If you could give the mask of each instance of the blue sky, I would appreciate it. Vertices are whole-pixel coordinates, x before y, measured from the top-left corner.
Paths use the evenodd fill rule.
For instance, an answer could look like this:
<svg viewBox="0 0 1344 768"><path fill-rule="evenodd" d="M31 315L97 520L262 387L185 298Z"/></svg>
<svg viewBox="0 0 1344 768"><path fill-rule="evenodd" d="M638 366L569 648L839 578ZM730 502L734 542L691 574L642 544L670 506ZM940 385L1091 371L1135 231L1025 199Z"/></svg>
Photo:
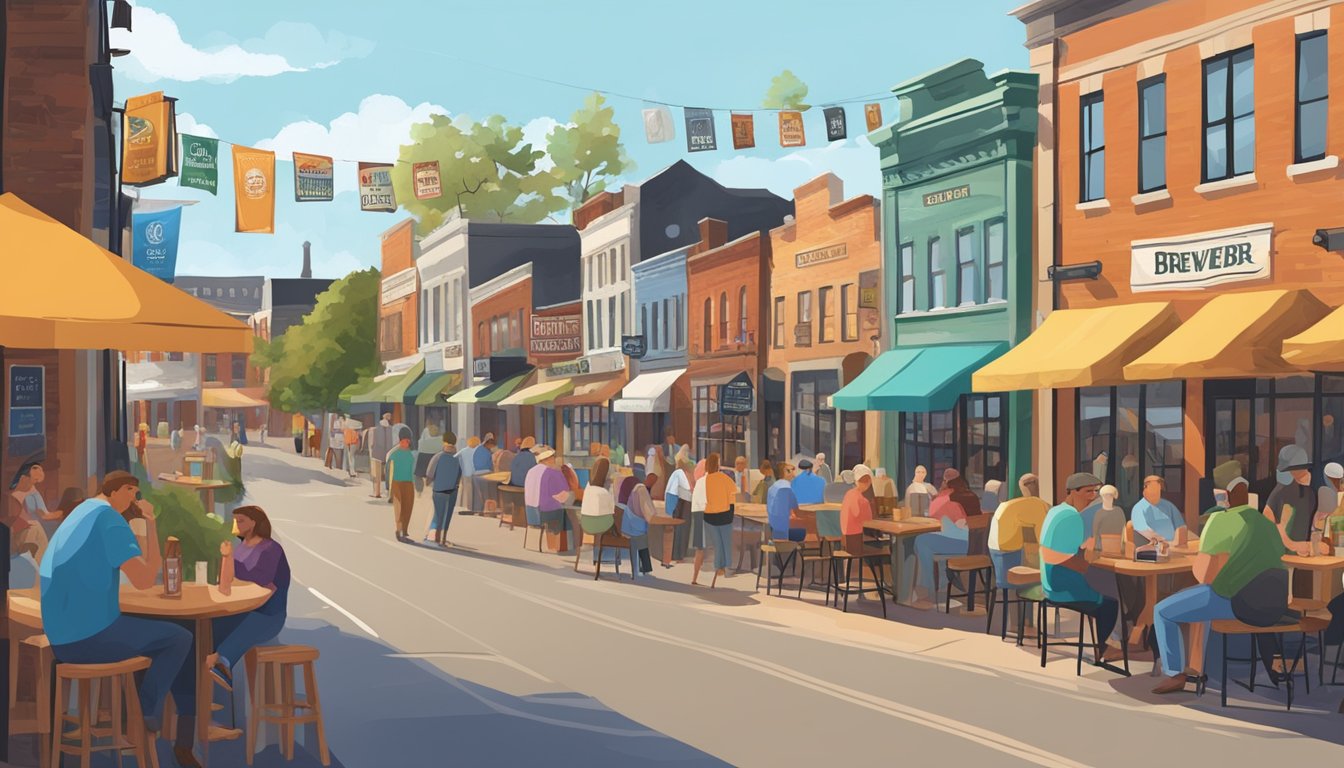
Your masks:
<svg viewBox="0 0 1344 768"><path fill-rule="evenodd" d="M636 182L682 157L727 185L767 188L790 197L792 188L829 169L846 181L846 195L879 191L876 151L861 137L826 145L820 108L806 113L807 148L787 150L776 146L774 114L756 113L757 149L732 151L726 111L717 115L720 150L687 155L679 108L675 142L647 145L640 115L647 99L714 108L757 108L773 76L786 67L808 83L813 104L888 93L892 85L967 56L983 60L989 72L1027 66L1023 27L1006 13L1020 2L987 0L924 3L865 0L737 0L731 3L513 0L507 3L314 0L238 0L225 6L191 0L137 0L133 33L114 29L113 45L133 52L115 60L117 99L158 89L178 98L179 130L277 150L278 201L276 235L235 234L228 148L221 146L220 196L177 188L175 180L144 191L146 197L200 200L185 210L178 273L297 275L302 241L312 240L317 275L335 277L378 262L379 234L405 216L359 212L352 165L337 164L337 198L331 203L293 203L289 153L296 149L348 160L393 161L410 125L436 112L480 118L496 112L523 126L540 144L555 121L565 122L589 92L542 81L559 81L635 97L608 96L636 169L624 180ZM862 104L847 105L851 136L862 131ZM894 119L895 101L882 100L886 120Z"/></svg>

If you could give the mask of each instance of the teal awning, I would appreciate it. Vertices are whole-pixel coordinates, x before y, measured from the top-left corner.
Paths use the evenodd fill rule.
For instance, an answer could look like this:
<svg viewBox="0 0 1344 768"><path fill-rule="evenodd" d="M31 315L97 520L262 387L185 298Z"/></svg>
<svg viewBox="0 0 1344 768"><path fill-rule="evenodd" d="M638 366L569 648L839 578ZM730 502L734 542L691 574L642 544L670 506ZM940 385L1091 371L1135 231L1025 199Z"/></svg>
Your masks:
<svg viewBox="0 0 1344 768"><path fill-rule="evenodd" d="M1008 344L1004 342L975 343L902 347L883 353L849 384L832 396L832 403L836 409L850 411L887 411L928 412L950 410L961 395L971 392L971 374L1008 350Z"/></svg>

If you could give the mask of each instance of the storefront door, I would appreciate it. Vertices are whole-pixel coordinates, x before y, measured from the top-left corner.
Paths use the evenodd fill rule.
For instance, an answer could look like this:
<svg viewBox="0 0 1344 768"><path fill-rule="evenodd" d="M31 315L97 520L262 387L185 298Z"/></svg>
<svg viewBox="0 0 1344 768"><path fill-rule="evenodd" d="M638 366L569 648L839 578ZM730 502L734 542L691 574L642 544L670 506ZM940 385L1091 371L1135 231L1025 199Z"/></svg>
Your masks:
<svg viewBox="0 0 1344 768"><path fill-rule="evenodd" d="M840 467L852 467L864 461L863 453L866 433L865 427L866 413L861 411L843 411L841 417L841 430Z"/></svg>
<svg viewBox="0 0 1344 768"><path fill-rule="evenodd" d="M478 436L482 438L488 433L495 434L497 445L504 446L509 445L505 431L507 426L506 413L502 410L497 408L481 406L479 414L479 421L480 427Z"/></svg>
<svg viewBox="0 0 1344 768"><path fill-rule="evenodd" d="M829 397L839 390L839 375L835 370L794 372L792 393L793 417L793 451L795 455L811 457L819 453L833 454L835 444L836 424L836 411L829 406Z"/></svg>

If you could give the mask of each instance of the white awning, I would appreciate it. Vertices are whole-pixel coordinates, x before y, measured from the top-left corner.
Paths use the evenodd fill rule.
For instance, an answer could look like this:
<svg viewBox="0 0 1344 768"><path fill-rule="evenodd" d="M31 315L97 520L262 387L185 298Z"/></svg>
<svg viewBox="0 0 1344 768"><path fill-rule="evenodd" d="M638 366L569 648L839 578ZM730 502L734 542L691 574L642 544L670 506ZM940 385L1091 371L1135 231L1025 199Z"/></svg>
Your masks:
<svg viewBox="0 0 1344 768"><path fill-rule="evenodd" d="M159 361L151 362L127 363L126 368L126 399L130 401L193 400L199 399L199 364L194 361Z"/></svg>
<svg viewBox="0 0 1344 768"><path fill-rule="evenodd" d="M685 375L687 369L675 369L641 374L624 387L620 398L613 403L613 411L621 413L665 413L670 411L670 391L678 379Z"/></svg>

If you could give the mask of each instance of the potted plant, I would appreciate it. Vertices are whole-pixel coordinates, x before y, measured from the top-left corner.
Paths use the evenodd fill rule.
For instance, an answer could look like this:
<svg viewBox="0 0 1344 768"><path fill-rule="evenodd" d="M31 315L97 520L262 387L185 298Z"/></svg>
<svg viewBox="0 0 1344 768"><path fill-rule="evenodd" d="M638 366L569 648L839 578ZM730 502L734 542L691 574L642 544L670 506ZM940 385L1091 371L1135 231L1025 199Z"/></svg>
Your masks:
<svg viewBox="0 0 1344 768"><path fill-rule="evenodd" d="M142 495L154 506L161 546L170 535L176 537L181 543L184 581L194 579L196 562L207 562L209 580L217 583L220 560L220 544L231 538L231 532L219 518L206 515L198 494L192 490L175 486L152 487L142 484Z"/></svg>

